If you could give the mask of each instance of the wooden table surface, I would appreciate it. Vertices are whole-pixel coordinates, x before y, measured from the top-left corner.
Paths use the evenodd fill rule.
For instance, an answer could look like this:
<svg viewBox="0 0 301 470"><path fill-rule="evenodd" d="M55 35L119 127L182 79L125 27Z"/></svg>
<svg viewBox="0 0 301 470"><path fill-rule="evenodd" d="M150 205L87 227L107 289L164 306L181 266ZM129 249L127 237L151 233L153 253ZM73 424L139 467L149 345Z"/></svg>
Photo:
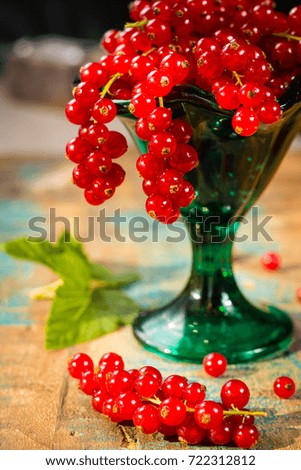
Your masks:
<svg viewBox="0 0 301 470"><path fill-rule="evenodd" d="M215 379L206 375L200 366L166 360L144 350L134 338L130 326L86 344L54 352L44 350L44 328L50 306L49 302L32 301L29 296L31 289L55 280L54 275L45 268L14 260L1 253L0 322L0 449L184 449L183 444L166 440L160 435L146 436L129 426L124 427L115 424L92 410L90 398L79 391L75 380L69 377L66 368L67 359L75 352L82 351L89 354L96 360L105 352L113 350L123 355L128 368L151 364L159 368L165 376L177 373L206 384L210 396L217 399L220 387L229 378L239 378L246 381L251 391L250 408L267 410L268 416L259 420L258 425L261 434L257 449L301 449L301 305L296 298L296 289L301 286L301 163L301 143L296 140L284 160L277 174L258 202L261 217L268 214L273 216L268 226L273 241L246 242L235 247L235 271L239 284L247 297L259 303L271 302L289 311L295 325L295 341L289 354L272 360L229 367L225 377ZM49 208L55 208L57 216L66 216L72 221L79 216L82 237L86 233L89 217L96 217L99 209L85 204L80 191L69 183L72 165L63 158L64 149L58 146L46 152L40 156L30 152L30 145L22 156L22 145L16 151L12 142L2 150L0 161L1 196L1 241L28 234L28 220L35 215L49 217ZM109 244L96 237L85 244L85 250L92 258L119 270L135 269L141 272L142 281L129 290L129 294L146 306L163 304L168 297L172 298L184 285L189 272L190 254L188 241L184 240L176 249L165 241L162 229L162 242L136 243L128 239L124 244L113 238ZM118 207L129 217L144 214L143 207L144 196L140 188L140 183L133 170L137 152L132 143L123 163L128 172L128 181L118 190ZM292 399L279 400L272 391L273 380L280 375L289 375L296 380L298 390ZM260 264L260 255L270 249L276 250L282 255L283 267L274 274L265 271ZM50 127L50 139L56 139L56 132L61 128L60 143L72 130L64 127L61 110L57 110L55 127ZM107 204L108 213L116 208L116 198ZM56 223L57 234L63 227ZM37 145L42 145L36 133ZM171 270L174 274L172 280L168 274Z"/></svg>

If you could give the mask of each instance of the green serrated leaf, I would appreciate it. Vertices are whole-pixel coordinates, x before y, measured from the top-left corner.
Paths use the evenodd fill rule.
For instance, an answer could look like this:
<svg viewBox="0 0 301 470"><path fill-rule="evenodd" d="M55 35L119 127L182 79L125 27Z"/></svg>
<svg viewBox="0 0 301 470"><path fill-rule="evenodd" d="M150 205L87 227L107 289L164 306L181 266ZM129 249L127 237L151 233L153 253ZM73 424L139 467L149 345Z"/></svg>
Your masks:
<svg viewBox="0 0 301 470"><path fill-rule="evenodd" d="M40 241L30 241L26 238L21 238L6 242L2 246L2 250L13 257L24 260L43 264L56 273L63 279L65 283L79 286L88 284L91 277L91 266L80 245L78 246L74 243L64 243L52 244L46 240Z"/></svg>
<svg viewBox="0 0 301 470"><path fill-rule="evenodd" d="M64 285L57 290L57 294L52 306L51 313L48 320L46 330L46 349L60 349L73 345L89 341L103 335L114 331L120 327L132 322L139 310L139 306L122 292L118 290L96 289L92 294L90 290L79 292L76 290L70 289Z"/></svg>

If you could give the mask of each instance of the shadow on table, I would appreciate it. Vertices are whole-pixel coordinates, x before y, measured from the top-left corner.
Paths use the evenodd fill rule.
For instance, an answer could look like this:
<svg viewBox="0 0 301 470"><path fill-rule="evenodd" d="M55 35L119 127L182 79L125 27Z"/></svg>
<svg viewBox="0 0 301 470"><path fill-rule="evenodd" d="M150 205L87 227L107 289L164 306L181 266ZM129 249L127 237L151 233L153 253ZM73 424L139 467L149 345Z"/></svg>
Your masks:
<svg viewBox="0 0 301 470"><path fill-rule="evenodd" d="M273 422L272 426L269 427L263 439L259 441L260 445L260 449L268 450L287 449L294 446L296 440L300 438L301 432L301 411L299 412L294 412L276 416ZM267 410L268 414L270 410Z"/></svg>

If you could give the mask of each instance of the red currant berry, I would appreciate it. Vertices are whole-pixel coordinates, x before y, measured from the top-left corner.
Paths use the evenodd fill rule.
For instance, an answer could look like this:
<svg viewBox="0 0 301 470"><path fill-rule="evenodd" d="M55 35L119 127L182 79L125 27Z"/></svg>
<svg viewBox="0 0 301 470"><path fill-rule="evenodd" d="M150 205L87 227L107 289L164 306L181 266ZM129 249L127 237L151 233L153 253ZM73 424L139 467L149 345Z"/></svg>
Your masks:
<svg viewBox="0 0 301 470"><path fill-rule="evenodd" d="M222 406L218 403L214 401L210 400L206 400L196 405L194 416L195 420L200 427L206 429L212 429L220 426L223 420L223 410Z"/></svg>
<svg viewBox="0 0 301 470"><path fill-rule="evenodd" d="M129 392L121 393L116 399L115 404L118 409L118 413L122 421L127 421L132 420L136 409L142 406L142 401L140 397L139 397L137 393L131 391Z"/></svg>
<svg viewBox="0 0 301 470"><path fill-rule="evenodd" d="M148 197L145 204L146 210L149 216L162 222L167 223L171 215L173 208L171 200L168 196L164 196L160 194L155 194Z"/></svg>
<svg viewBox="0 0 301 470"><path fill-rule="evenodd" d="M109 367L111 371L116 370L120 370L124 369L124 362L121 356L118 354L114 352L109 352L102 355L102 356L99 361L99 366L101 366L105 365Z"/></svg>
<svg viewBox="0 0 301 470"><path fill-rule="evenodd" d="M272 124L280 119L282 112L280 105L276 101L270 100L268 101L264 101L256 108L256 112L260 121L265 124Z"/></svg>
<svg viewBox="0 0 301 470"><path fill-rule="evenodd" d="M89 187L91 185L92 181L92 176L86 168L84 164L79 164L73 169L72 176L72 182L77 186L84 189Z"/></svg>
<svg viewBox="0 0 301 470"><path fill-rule="evenodd" d="M172 113L170 108L159 107L150 113L150 114L147 118L148 126L151 131L152 132L157 131L155 132L167 130L170 126L172 121Z"/></svg>
<svg viewBox="0 0 301 470"><path fill-rule="evenodd" d="M166 131L162 131L153 135L150 140L148 146L148 151L156 156L167 157L173 154L177 147L177 142L175 138L171 133Z"/></svg>
<svg viewBox="0 0 301 470"><path fill-rule="evenodd" d="M187 181L183 180L179 186L178 191L171 195L173 202L174 203L178 205L180 207L186 207L190 205L196 197L195 191L192 185L192 184Z"/></svg>
<svg viewBox="0 0 301 470"><path fill-rule="evenodd" d="M210 375L214 377L218 377L225 373L228 364L226 359L225 356L217 352L213 352L206 355L203 360L203 365L204 369L208 375Z"/></svg>
<svg viewBox="0 0 301 470"><path fill-rule="evenodd" d="M169 376L163 381L162 386L162 391L165 397L173 397L182 398L183 392L183 390L187 387L188 383L187 379L186 378L179 375L174 374Z"/></svg>
<svg viewBox="0 0 301 470"><path fill-rule="evenodd" d="M109 132L109 136L103 147L104 151L108 152L112 159L116 159L120 157L125 154L128 148L127 141L125 137L121 133L117 131L112 130Z"/></svg>
<svg viewBox="0 0 301 470"><path fill-rule="evenodd" d="M107 154L99 150L96 150L90 154L87 158L85 164L86 168L89 172L95 176L99 175L100 173L104 173L102 174L108 173L112 166L112 162L111 157Z"/></svg>
<svg viewBox="0 0 301 470"><path fill-rule="evenodd" d="M85 372L89 371L93 371L94 367L93 361L90 356L84 353L75 353L68 361L68 370L70 375L75 378L79 379L82 375Z"/></svg>
<svg viewBox="0 0 301 470"><path fill-rule="evenodd" d="M164 57L160 64L160 69L168 73L172 78L175 83L179 84L185 80L189 72L190 64L184 55L176 53L172 53Z"/></svg>
<svg viewBox="0 0 301 470"><path fill-rule="evenodd" d="M232 126L236 133L242 136L249 136L255 133L259 126L259 119L255 111L244 107L240 107L235 113L232 119Z"/></svg>
<svg viewBox="0 0 301 470"><path fill-rule="evenodd" d="M200 403L205 399L206 395L206 387L203 385L196 382L193 382L189 384L183 389L182 395L183 399L191 404L195 404Z"/></svg>
<svg viewBox="0 0 301 470"><path fill-rule="evenodd" d="M275 252L268 252L264 254L261 259L261 262L265 269L272 271L278 270L281 266L281 258L279 254Z"/></svg>
<svg viewBox="0 0 301 470"><path fill-rule="evenodd" d="M106 125L101 123L94 123L96 124L91 124L88 128L86 133L85 134L85 139L92 145L96 147L101 146L108 140L110 133L110 132Z"/></svg>
<svg viewBox="0 0 301 470"><path fill-rule="evenodd" d="M90 144L85 140L79 137L75 137L68 142L66 146L66 157L75 163L82 163L92 150L92 148Z"/></svg>
<svg viewBox="0 0 301 470"><path fill-rule="evenodd" d="M295 382L289 377L285 376L281 376L276 379L273 386L275 394L279 397L285 399L287 399L294 395L296 389Z"/></svg>
<svg viewBox="0 0 301 470"><path fill-rule="evenodd" d="M161 422L159 418L158 409L154 405L150 404L145 404L135 410L133 417L133 422L135 426L146 434L152 434L158 431L160 427Z"/></svg>
<svg viewBox="0 0 301 470"><path fill-rule="evenodd" d="M173 169L183 173L186 173L197 167L199 163L198 154L194 147L188 144L184 143L178 143L176 150L168 159L168 163Z"/></svg>
<svg viewBox="0 0 301 470"><path fill-rule="evenodd" d="M139 374L140 376L145 375L150 375L156 379L159 383L161 386L162 380L162 375L160 371L156 368L152 366L143 366L143 367L139 369Z"/></svg>
<svg viewBox="0 0 301 470"><path fill-rule="evenodd" d="M175 138L178 143L188 143L190 140L192 136L192 128L190 124L186 121L182 119L176 119L174 120L173 120L169 129L169 131Z"/></svg>
<svg viewBox="0 0 301 470"><path fill-rule="evenodd" d="M143 180L142 184L142 188L144 192L147 196L150 196L155 194L158 192L157 189L157 184L155 179L153 180Z"/></svg>
<svg viewBox="0 0 301 470"><path fill-rule="evenodd" d="M235 40L230 42L224 46L221 52L220 61L221 59L222 64L227 70L234 71L238 71L242 70L246 67L249 60L249 50L250 46L243 40Z"/></svg>
<svg viewBox="0 0 301 470"><path fill-rule="evenodd" d="M241 448L248 449L255 446L256 445L258 441L259 435L258 429L253 425L241 424L241 425L237 427L234 431L233 436L234 441L237 446Z"/></svg>
<svg viewBox="0 0 301 470"><path fill-rule="evenodd" d="M170 196L173 195L178 192L183 181L183 178L181 173L175 170L171 169L162 172L158 175L157 180L158 190L162 195L166 195Z"/></svg>
<svg viewBox="0 0 301 470"><path fill-rule="evenodd" d="M114 396L118 396L121 393L133 390L134 386L134 382L130 374L126 371L122 369L123 370L115 370L109 373L106 382L106 388L109 393Z"/></svg>
<svg viewBox="0 0 301 470"><path fill-rule="evenodd" d="M75 99L72 99L72 100L68 102L65 108L65 113L68 120L72 123L77 125L81 125L86 123L90 118L90 110L81 106Z"/></svg>
<svg viewBox="0 0 301 470"><path fill-rule="evenodd" d="M144 94L143 92L132 97L131 103L130 104L128 108L130 112L139 118L146 118L156 107L156 102L155 98Z"/></svg>
<svg viewBox="0 0 301 470"><path fill-rule="evenodd" d="M215 445L223 446L224 445L228 444L232 441L233 435L233 433L232 426L224 420L218 427L209 430L207 435L210 441L211 442Z"/></svg>
<svg viewBox="0 0 301 470"><path fill-rule="evenodd" d="M106 84L107 80L107 74L101 64L97 62L90 62L83 66L80 70L80 78L82 82L87 82L95 85L99 88L101 88Z"/></svg>
<svg viewBox="0 0 301 470"><path fill-rule="evenodd" d="M164 160L153 155L148 153L142 155L137 159L136 166L137 171L140 176L146 179L155 179L158 174L165 170L166 165Z"/></svg>
<svg viewBox="0 0 301 470"><path fill-rule="evenodd" d="M204 439L206 435L206 431L199 426L195 421L193 415L187 415L185 419L182 423L177 426L176 431L178 436L178 440L183 443L191 445L195 445L201 443Z"/></svg>
<svg viewBox="0 0 301 470"><path fill-rule="evenodd" d="M237 379L233 379L226 382L223 386L220 394L223 405L229 408L236 407L234 408L242 409L246 406L249 401L250 396L250 392L248 386L242 381Z"/></svg>
<svg viewBox="0 0 301 470"><path fill-rule="evenodd" d="M166 96L170 92L174 85L173 79L170 74L162 70L154 70L148 74L146 79L148 92L152 95L159 97Z"/></svg>
<svg viewBox="0 0 301 470"><path fill-rule="evenodd" d="M113 162L110 170L107 175L107 179L108 177L109 179L115 187L120 186L123 182L125 178L125 171L122 167L122 166L114 162Z"/></svg>
<svg viewBox="0 0 301 470"><path fill-rule="evenodd" d="M95 102L99 99L99 90L97 86L92 83L86 82L82 82L74 88L74 97L79 104L81 106L85 108L89 108L93 106Z"/></svg>
<svg viewBox="0 0 301 470"><path fill-rule="evenodd" d="M135 382L135 389L138 394L143 397L151 397L155 395L158 391L160 386L160 384L157 379L155 379L152 375L146 374L144 375L138 376Z"/></svg>
<svg viewBox="0 0 301 470"><path fill-rule="evenodd" d="M108 175L101 177L99 177L93 180L91 188L96 198L107 200L113 196L116 188L111 179Z"/></svg>
<svg viewBox="0 0 301 470"><path fill-rule="evenodd" d="M238 96L239 98L240 104L247 107L255 107L259 105L263 100L263 93L260 85L255 84L257 83L252 82L248 82L246 83L240 87Z"/></svg>
<svg viewBox="0 0 301 470"><path fill-rule="evenodd" d="M100 389L100 390L95 391L92 397L92 405L95 411L102 413L103 408L103 404L104 402L109 396L106 390L104 389Z"/></svg>
<svg viewBox="0 0 301 470"><path fill-rule="evenodd" d="M85 200L91 205L97 206L103 204L105 200L104 198L96 198L92 190L90 189L85 189L84 194Z"/></svg>
<svg viewBox="0 0 301 470"><path fill-rule="evenodd" d="M224 109L231 110L238 108L239 104L240 104L239 97L239 90L237 86L233 84L230 83L223 86L219 85L217 91L215 91L215 96L216 100L220 107Z"/></svg>
<svg viewBox="0 0 301 470"><path fill-rule="evenodd" d="M117 109L115 103L111 100L107 98L100 98L95 104L92 111L92 117L98 122L103 123L107 123L111 122L115 118L117 113Z"/></svg>
<svg viewBox="0 0 301 470"><path fill-rule="evenodd" d="M163 423L169 426L176 426L183 422L186 416L186 407L182 401L178 397L172 396L162 401L158 408L159 418Z"/></svg>
<svg viewBox="0 0 301 470"><path fill-rule="evenodd" d="M82 374L80 379L79 380L79 387L85 394L89 395L93 395L98 389L98 383L94 371L88 370Z"/></svg>

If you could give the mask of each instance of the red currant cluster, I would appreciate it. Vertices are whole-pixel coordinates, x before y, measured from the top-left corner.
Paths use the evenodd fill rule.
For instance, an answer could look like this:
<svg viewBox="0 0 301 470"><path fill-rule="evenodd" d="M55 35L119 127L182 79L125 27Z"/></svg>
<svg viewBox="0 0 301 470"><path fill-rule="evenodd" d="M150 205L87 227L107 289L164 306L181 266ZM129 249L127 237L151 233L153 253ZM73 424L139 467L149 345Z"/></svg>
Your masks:
<svg viewBox="0 0 301 470"><path fill-rule="evenodd" d="M288 15L275 10L273 0L135 0L128 5L132 23L126 23L124 31L110 30L106 32L101 42L108 54L101 57L98 62L88 63L80 71L80 83L74 88L74 98L66 105L66 115L71 122L80 126L79 135L67 145L67 156L78 165L73 172L74 183L85 189L86 199L92 204L100 204L114 193L116 187L123 181L124 175L122 168L110 159L120 157L126 150L126 144L121 135L109 133L105 124L113 120L117 111L113 100L130 100L129 111L137 118L136 133L142 139L148 141L148 152L137 160L137 170L144 180L143 188L147 196L146 209L150 215L165 223L172 223L179 215L179 208L188 206L194 198L194 188L183 179L184 174L192 170L198 163L197 151L188 143L192 134L190 125L182 120L173 120L171 109L163 105L176 85L187 84L196 86L212 94L220 108L233 111L232 124L234 131L242 136L249 136L255 133L261 123L272 124L280 118L282 112L278 100L295 77L301 73L301 5L292 9Z"/></svg>
<svg viewBox="0 0 301 470"><path fill-rule="evenodd" d="M222 386L220 394L221 402L206 399L206 386L196 382L189 382L186 378L179 375L171 375L163 380L160 371L152 366L145 366L139 369L125 370L123 358L116 353L110 352L102 356L96 369L90 356L83 353L77 353L68 361L68 369L71 376L79 380L79 388L85 393L92 396L92 405L94 409L117 423L128 421L146 434L161 433L164 437L178 436L179 441L192 445L203 443L218 445L224 445L234 442L238 447L249 448L257 444L259 433L254 423L255 416L265 416L266 412L250 411L244 408L249 403L250 393L248 386L242 381L237 379L229 380ZM225 370L226 364L225 358L221 355L214 357L214 352L204 364L208 372L212 375L218 376Z"/></svg>

